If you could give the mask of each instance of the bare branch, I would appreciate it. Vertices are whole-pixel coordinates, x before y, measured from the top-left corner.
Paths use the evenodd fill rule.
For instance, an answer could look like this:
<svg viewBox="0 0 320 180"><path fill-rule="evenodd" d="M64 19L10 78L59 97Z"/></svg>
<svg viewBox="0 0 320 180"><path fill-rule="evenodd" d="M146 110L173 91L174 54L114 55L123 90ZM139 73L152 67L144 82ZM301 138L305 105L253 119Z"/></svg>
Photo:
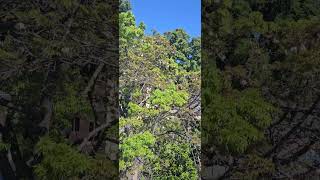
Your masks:
<svg viewBox="0 0 320 180"><path fill-rule="evenodd" d="M83 151L82 150L89 141L89 140L95 136L100 132L106 129L111 127L114 124L112 123L106 123L102 125L97 128L91 132L89 134L83 141L79 146L78 149L79 151Z"/></svg>
<svg viewBox="0 0 320 180"><path fill-rule="evenodd" d="M87 85L85 89L81 94L86 97L91 90L99 74L102 70L105 65L103 64L105 63L100 63L99 65L92 76Z"/></svg>

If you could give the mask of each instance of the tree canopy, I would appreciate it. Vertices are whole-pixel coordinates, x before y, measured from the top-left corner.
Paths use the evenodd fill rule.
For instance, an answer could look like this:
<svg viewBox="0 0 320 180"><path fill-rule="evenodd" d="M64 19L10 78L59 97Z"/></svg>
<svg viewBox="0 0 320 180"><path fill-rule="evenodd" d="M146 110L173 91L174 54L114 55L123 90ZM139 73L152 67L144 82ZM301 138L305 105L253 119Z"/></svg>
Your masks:
<svg viewBox="0 0 320 180"><path fill-rule="evenodd" d="M198 179L200 167L200 47L200 38L191 39L187 33L181 29L168 32L162 35L158 33L151 35L144 34L145 24L136 25L134 14L130 11L120 13L120 107L121 111L120 124L120 178L127 179L133 178L142 179Z"/></svg>
<svg viewBox="0 0 320 180"><path fill-rule="evenodd" d="M30 0L21 2L13 0L0 3L1 8L0 13L0 105L0 142L1 146L0 161L0 169L1 179L71 179L79 178L90 179L111 179L117 177L118 171L117 151L111 152L117 148L118 131L112 129L118 129L118 58L118 1L89 1L67 0L37 1Z"/></svg>
<svg viewBox="0 0 320 180"><path fill-rule="evenodd" d="M317 138L319 134L319 125L316 120L319 116L314 113L319 111L319 78L317 78L319 66L319 3L315 1L303 1L299 0L283 1L251 1L247 0L235 1L231 0L219 1L208 1L203 2L202 18L203 23L202 74L202 150L204 154L202 161L202 172L204 177L209 179L213 177L223 179L238 177L246 179L275 178L305 178L316 177L313 170L319 167L318 156L309 154L319 152Z"/></svg>

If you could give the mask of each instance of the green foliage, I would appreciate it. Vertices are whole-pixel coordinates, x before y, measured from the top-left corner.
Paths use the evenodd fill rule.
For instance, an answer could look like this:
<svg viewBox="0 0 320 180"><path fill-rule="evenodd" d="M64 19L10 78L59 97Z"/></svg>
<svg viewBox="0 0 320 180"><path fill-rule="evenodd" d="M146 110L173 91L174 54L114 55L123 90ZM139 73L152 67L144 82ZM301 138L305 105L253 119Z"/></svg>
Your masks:
<svg viewBox="0 0 320 180"><path fill-rule="evenodd" d="M90 160L84 155L78 152L74 149L68 145L64 143L58 143L54 142L48 137L41 138L36 147L36 151L42 155L42 159L40 163L35 166L35 173L39 179L56 179L73 178L78 177L88 171L90 167Z"/></svg>
<svg viewBox="0 0 320 180"><path fill-rule="evenodd" d="M106 158L104 154L98 154L93 158L95 159L91 159L91 164L90 169L84 179L93 179L91 180L100 179L118 179L119 176L118 171L119 171L118 167L113 164L115 163Z"/></svg>
<svg viewBox="0 0 320 180"><path fill-rule="evenodd" d="M135 118L120 118L119 124L120 128L125 127L127 125L131 125L133 127L141 127L143 125L143 121L142 119L138 117L133 117Z"/></svg>
<svg viewBox="0 0 320 180"><path fill-rule="evenodd" d="M145 27L143 23L140 24L139 27L136 27L135 18L132 12L127 12L123 13L120 13L119 18L119 22L120 30L119 34L120 40L120 44L122 45L130 43L134 41L135 39L140 38L142 37L144 33Z"/></svg>
<svg viewBox="0 0 320 180"><path fill-rule="evenodd" d="M263 14L259 12L253 12L246 16L240 17L239 19L235 20L234 25L234 30L240 34L247 34L251 32L255 32L264 33L267 31L267 24L263 19Z"/></svg>
<svg viewBox="0 0 320 180"><path fill-rule="evenodd" d="M188 55L192 58L189 61L190 65L190 69L197 71L201 70L200 69L201 59L201 38L192 38L192 39L189 45L191 50L190 55Z"/></svg>
<svg viewBox="0 0 320 180"><path fill-rule="evenodd" d="M146 116L154 116L158 114L159 114L159 110L158 110L151 108L142 107L137 104L130 102L128 104L129 111L129 115L137 115L142 114Z"/></svg>
<svg viewBox="0 0 320 180"><path fill-rule="evenodd" d="M130 0L120 0L119 11L120 13L127 12L131 10L131 5L129 1Z"/></svg>
<svg viewBox="0 0 320 180"><path fill-rule="evenodd" d="M78 88L73 84L65 83L63 88L64 92L63 96L60 95L55 97L54 112L57 120L61 123L60 126L65 127L71 126L70 125L70 123L72 119L73 116L77 114L85 114L92 118L92 112L91 107L88 101L86 100L82 97L77 94L77 90Z"/></svg>
<svg viewBox="0 0 320 180"><path fill-rule="evenodd" d="M199 156L199 141L193 140L199 138L199 124L190 123L193 127L189 126L187 122L193 122L195 117L189 117L190 110L186 107L191 97L191 93L199 93L200 81L200 69L201 55L200 51L201 43L200 38L195 38L191 39L185 31L181 29L163 34L155 33L151 36L144 35L144 27L141 25L137 26L135 22L134 15L130 12L120 13L120 103L123 109L121 116L119 125L120 131L120 178L129 179L135 174L142 179L198 179L198 167L200 162L196 162L191 153L198 152L195 156ZM179 110L179 117L178 114L171 114ZM193 128L195 129L189 132L186 131ZM178 142L171 140L177 138ZM179 136L187 136L184 138Z"/></svg>
<svg viewBox="0 0 320 180"><path fill-rule="evenodd" d="M279 169L292 173L286 169L289 164L277 162L284 157L276 153L287 152L286 146L276 147L273 143L278 141L282 134L277 131L286 129L289 131L294 124L293 117L281 117L286 113L294 116L290 109L295 105L302 107L306 106L310 107L317 97L313 88L319 82L313 79L319 72L319 24L319 3L313 0L269 1L265 0L215 1L208 0L203 3L202 14L203 45L202 54L202 147L209 160L217 154L221 155L226 158L232 157L240 164L233 165L234 170L230 172L231 178L250 179L260 179L277 177L280 173ZM281 118L289 124L272 124ZM266 155L272 145L276 151ZM299 132L289 132L293 135Z"/></svg>
<svg viewBox="0 0 320 180"><path fill-rule="evenodd" d="M53 141L50 137L47 136L40 139L40 140L36 146L36 152L40 154L42 158L40 163L34 166L35 173L38 179L44 179L77 179L81 177L85 177L85 179L116 179L118 176L118 167L114 166L114 162L111 161L101 154L97 154L94 158L89 157L79 152L72 147L64 143L57 143Z"/></svg>
<svg viewBox="0 0 320 180"><path fill-rule="evenodd" d="M93 98L81 94L87 85L102 57L110 57L110 49L118 49L118 44L112 45L118 38L118 12L116 8L119 2L113 1L89 1L67 0L31 1L20 1L14 0L0 5L1 16L0 71L1 91L7 92L12 96L11 107L6 116L8 120L0 134L2 138L0 143L1 155L5 158L5 154L10 149L14 163L16 167L15 177L7 177L2 173L5 179L109 179L117 176L117 162L107 160L105 152L104 158L95 156L91 158L86 152L89 148L84 148L81 152L67 143L71 140L69 132L72 120L79 116L89 120L95 120L93 113L96 107L91 106L90 102ZM116 125L101 133L102 143L105 135L113 139L118 133L118 126ZM105 74L109 66L105 66L96 79L106 81ZM97 97L96 89L90 87L90 96ZM29 168L26 161L32 158L36 161L31 162L34 168ZM97 154L102 148L95 150L89 153ZM99 97L103 103L107 104L106 99ZM4 164L10 169L11 164ZM6 105L6 101L0 105ZM99 83L95 82L94 87Z"/></svg>
<svg viewBox="0 0 320 180"><path fill-rule="evenodd" d="M154 172L153 179L169 180L173 179L190 180L194 180L198 179L197 169L195 167L193 163L194 163L190 158L191 151L189 146L191 146L188 144L167 143L163 146L158 147L159 149L159 160L157 161L153 164Z"/></svg>
<svg viewBox="0 0 320 180"><path fill-rule="evenodd" d="M274 108L269 104L265 102L257 92L253 90L241 93L237 96L231 98L222 97L218 95L212 96L212 101L208 104L203 113L203 131L204 143L210 142L211 143L219 144L225 149L232 153L243 153L249 145L263 139L263 134L262 130L272 123L271 113L274 112Z"/></svg>
<svg viewBox="0 0 320 180"><path fill-rule="evenodd" d="M244 169L239 170L235 172L233 176L236 177L241 177L244 179L258 179L262 177L270 177L270 176L275 170L275 168L273 163L271 160L263 159L256 155L251 155L243 162L244 168L243 166Z"/></svg>
<svg viewBox="0 0 320 180"><path fill-rule="evenodd" d="M188 93L185 91L177 91L175 86L176 85L172 84L163 91L156 89L151 96L150 99L152 105L158 105L161 110L166 111L170 110L173 106L181 107L182 106L187 102L188 97Z"/></svg>
<svg viewBox="0 0 320 180"><path fill-rule="evenodd" d="M76 5L76 1L74 0L56 0L56 2L57 4L62 6L63 7L67 9L72 7Z"/></svg>
<svg viewBox="0 0 320 180"><path fill-rule="evenodd" d="M0 60L13 60L17 59L17 55L13 53L5 51L6 50L0 49Z"/></svg>
<svg viewBox="0 0 320 180"><path fill-rule="evenodd" d="M150 147L154 145L156 140L154 136L150 132L146 131L147 132L140 133L127 138L124 138L121 144L120 143L120 148L122 152L120 162L120 170L123 170L133 165L133 161L138 157L142 159L147 162L153 159L155 154L151 151Z"/></svg>
<svg viewBox="0 0 320 180"><path fill-rule="evenodd" d="M190 36L182 29L178 29L171 32L166 32L164 35L168 40L170 43L170 45L174 46L176 50L173 56L173 57L178 63L180 65L189 71L194 71L199 70L200 66L201 51L200 53L201 42L200 38L194 38L190 39Z"/></svg>
<svg viewBox="0 0 320 180"><path fill-rule="evenodd" d="M0 144L0 150L1 152L4 151L8 151L6 150L10 149L10 144L4 143L3 143L1 139Z"/></svg>

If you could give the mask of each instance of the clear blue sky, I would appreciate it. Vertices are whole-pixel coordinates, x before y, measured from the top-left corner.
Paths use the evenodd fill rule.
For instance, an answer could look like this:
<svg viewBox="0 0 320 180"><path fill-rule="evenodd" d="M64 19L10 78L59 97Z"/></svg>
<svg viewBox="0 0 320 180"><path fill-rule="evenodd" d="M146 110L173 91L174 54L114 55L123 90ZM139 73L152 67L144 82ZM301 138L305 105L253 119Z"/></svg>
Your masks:
<svg viewBox="0 0 320 180"><path fill-rule="evenodd" d="M130 0L132 7L132 9L138 23L143 22L145 23L147 28L145 33L150 34L152 29L154 29L161 33L179 28L183 28L187 33L193 37L200 36L201 34L201 0Z"/></svg>

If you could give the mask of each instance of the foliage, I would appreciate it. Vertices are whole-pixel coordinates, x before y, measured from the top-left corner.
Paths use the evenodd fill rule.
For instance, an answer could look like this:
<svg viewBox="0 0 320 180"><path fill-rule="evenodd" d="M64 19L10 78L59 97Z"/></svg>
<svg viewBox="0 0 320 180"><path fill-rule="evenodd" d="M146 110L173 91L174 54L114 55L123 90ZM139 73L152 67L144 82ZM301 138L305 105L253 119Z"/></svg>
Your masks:
<svg viewBox="0 0 320 180"><path fill-rule="evenodd" d="M88 158L84 155L77 152L71 147L63 143L56 143L52 141L49 137L43 137L39 142L36 147L36 151L40 153L43 157L42 162L34 167L35 168L35 172L40 179L51 179L68 178L72 178L77 177L89 170L90 166L89 167L90 162Z"/></svg>
<svg viewBox="0 0 320 180"><path fill-rule="evenodd" d="M116 119L112 114L110 102L112 98L118 100L114 94L110 95L105 92L111 92L110 87L103 88L107 84L116 88L116 80L110 85L110 79L119 77L116 73L118 60L118 42L119 26L118 1L90 1L68 0L30 1L18 1L14 0L0 3L0 81L1 87L0 106L8 108L7 112L1 119L0 141L1 157L1 167L8 167L5 173L1 168L1 175L5 179L78 179L82 178L97 179L104 179L117 176L118 172L116 171L118 162L110 160L107 152L102 152L104 143L108 139L118 135L118 128L117 123L111 127L98 132L83 149L79 147L84 138L82 137L77 141L71 138L72 129L71 124L77 118L93 122L95 128L105 122L98 122L98 113L110 112L111 121ZM99 64L105 64L92 83L89 83ZM2 100L2 92L11 98ZM113 173L107 174L103 171L107 169L112 169ZM93 144L100 147L98 149L90 148ZM96 154L104 154L104 157L96 156ZM101 163L101 172L97 167ZM11 157L5 155L11 153ZM13 166L9 158L12 158ZM83 137L89 135L84 133Z"/></svg>
<svg viewBox="0 0 320 180"><path fill-rule="evenodd" d="M151 94L150 99L151 105L158 106L158 107L160 110L161 111L166 111L170 110L173 106L179 107L183 106L187 101L188 97L188 93L184 91L177 91L175 86L176 85L172 84L168 87L163 91L162 91L158 89L154 90L152 96Z"/></svg>
<svg viewBox="0 0 320 180"><path fill-rule="evenodd" d="M201 42L200 38L192 38L190 41L190 36L182 29L177 29L175 30L170 32L166 32L164 35L168 41L171 43L169 44L173 46L177 49L173 56L174 59L187 70L199 70L200 66L200 62L201 52L200 53Z"/></svg>
<svg viewBox="0 0 320 180"><path fill-rule="evenodd" d="M242 177L246 179L256 179L260 177L266 177L271 175L274 171L274 165L272 162L272 161L261 158L259 156L255 155L250 155L243 163L243 165L246 167L242 167L245 169L239 169L239 170L235 172L234 177Z"/></svg>
<svg viewBox="0 0 320 180"><path fill-rule="evenodd" d="M126 168L133 165L132 162L135 158L140 158L145 160L148 161L152 160L154 158L154 154L153 153L150 149L155 142L155 138L151 133L146 131L140 134L137 134L124 139L123 138L123 142L120 146L120 150L121 149L123 153L121 158L129 162L127 163L124 161L120 161L120 170L124 170Z"/></svg>
<svg viewBox="0 0 320 180"><path fill-rule="evenodd" d="M194 180L198 179L197 171L193 163L192 159L190 159L190 149L189 144L180 144L176 143L172 142L174 143L169 143L164 146L158 147L159 149L159 155L158 159L153 166L154 170L153 179L181 179L188 180L186 179Z"/></svg>
<svg viewBox="0 0 320 180"><path fill-rule="evenodd" d="M182 29L168 32L163 35L156 33L150 36L144 34L144 25L136 25L134 17L131 11L120 13L120 102L122 109L120 121L120 178L127 179L134 178L131 176L137 176L141 178L162 179L198 179L200 161L199 163L197 160L200 154L200 142L195 140L199 137L199 122L195 120L195 116L190 116L191 110L187 106L194 93L199 93L200 88L199 84L200 72L200 39L196 38L190 39L189 35Z"/></svg>
<svg viewBox="0 0 320 180"><path fill-rule="evenodd" d="M202 11L203 31L202 67L202 147L204 154L204 162L211 165L226 166L232 169L221 175L225 178L261 179L266 178L286 178L284 174L298 174L302 172L309 173L300 166L309 169L297 161L299 155L292 151L294 142L299 142L305 139L312 141L313 136L311 131L299 132L300 128L310 128L306 122L309 116L308 111L299 113L295 110L305 107L309 108L318 101L317 88L320 82L313 78L318 75L319 59L319 3L313 0L307 1L296 0L286 1L269 1L263 0L255 1L245 0L235 1L231 0L221 1L212 1L208 0L203 3ZM311 149L305 141L301 148ZM298 168L294 170L288 168L290 164ZM231 158L232 162L225 160Z"/></svg>

